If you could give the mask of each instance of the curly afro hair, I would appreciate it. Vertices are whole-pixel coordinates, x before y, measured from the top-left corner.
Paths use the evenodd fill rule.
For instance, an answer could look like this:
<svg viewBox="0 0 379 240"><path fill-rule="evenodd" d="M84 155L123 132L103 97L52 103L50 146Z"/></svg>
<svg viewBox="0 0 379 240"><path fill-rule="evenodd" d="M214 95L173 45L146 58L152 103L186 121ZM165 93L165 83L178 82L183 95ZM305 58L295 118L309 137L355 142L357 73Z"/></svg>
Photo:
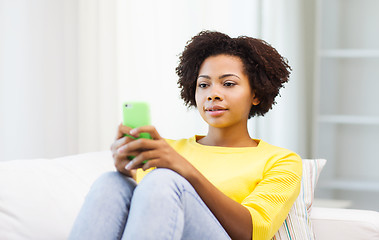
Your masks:
<svg viewBox="0 0 379 240"><path fill-rule="evenodd" d="M291 68L288 64L288 60L284 58L270 45L262 40L245 36L241 36L236 38L232 38L225 34L213 31L202 31L187 42L187 44L179 59L179 64L176 69L176 72L179 77L178 84L181 91L181 97L187 107L196 106L195 94L200 66L206 58L222 54L240 57L242 61L253 92L260 102L258 105L252 105L248 118L255 116L262 116L271 109L274 104L276 104L275 99L278 94L280 89L289 79Z"/></svg>

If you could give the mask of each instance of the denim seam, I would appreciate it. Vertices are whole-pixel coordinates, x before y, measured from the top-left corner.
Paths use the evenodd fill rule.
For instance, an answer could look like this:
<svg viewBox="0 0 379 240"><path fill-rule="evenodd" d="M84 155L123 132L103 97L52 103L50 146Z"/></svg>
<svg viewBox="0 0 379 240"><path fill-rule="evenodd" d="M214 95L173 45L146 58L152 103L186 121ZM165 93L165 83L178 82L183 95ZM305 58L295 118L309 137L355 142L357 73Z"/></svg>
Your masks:
<svg viewBox="0 0 379 240"><path fill-rule="evenodd" d="M122 224L123 226L122 231L119 232L119 235L117 239L121 240L124 234L125 229L126 225L129 212L129 211L128 209L128 214L125 215L123 220L123 224Z"/></svg>
<svg viewBox="0 0 379 240"><path fill-rule="evenodd" d="M177 231L175 231L177 223L178 213L178 209L174 209L176 210L175 213L175 217L176 215L174 222L173 221L174 224L172 228L171 227L172 231L172 235L171 239L174 239L175 233Z"/></svg>
<svg viewBox="0 0 379 240"><path fill-rule="evenodd" d="M182 188L178 186L175 182L176 188L178 191L177 198L178 196L179 201L181 204L183 206L183 201L182 196L184 191L183 190L185 189L180 189ZM176 217L174 223L174 227L172 228L173 230L172 234L172 238L170 239L174 239L175 235L175 230L177 226L178 214L178 208L174 209L176 210ZM182 210L183 208L182 206Z"/></svg>

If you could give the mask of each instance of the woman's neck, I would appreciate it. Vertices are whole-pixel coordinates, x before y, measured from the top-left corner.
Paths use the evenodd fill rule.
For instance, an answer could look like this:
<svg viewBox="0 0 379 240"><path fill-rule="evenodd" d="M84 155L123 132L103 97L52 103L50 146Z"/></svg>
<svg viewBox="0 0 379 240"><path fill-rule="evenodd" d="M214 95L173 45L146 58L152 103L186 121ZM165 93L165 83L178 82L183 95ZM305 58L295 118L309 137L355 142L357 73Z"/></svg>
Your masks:
<svg viewBox="0 0 379 240"><path fill-rule="evenodd" d="M209 127L208 133L205 137L198 140L198 143L205 145L211 146L232 147L255 147L258 145L250 136L248 132L247 127L244 129L238 129L216 128Z"/></svg>

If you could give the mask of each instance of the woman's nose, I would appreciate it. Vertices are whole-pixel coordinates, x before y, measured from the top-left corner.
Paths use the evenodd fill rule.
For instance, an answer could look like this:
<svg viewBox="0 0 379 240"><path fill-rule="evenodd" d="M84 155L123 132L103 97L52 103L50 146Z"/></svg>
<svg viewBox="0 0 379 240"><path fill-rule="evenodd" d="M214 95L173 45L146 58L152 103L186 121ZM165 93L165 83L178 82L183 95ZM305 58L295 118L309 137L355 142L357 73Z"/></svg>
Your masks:
<svg viewBox="0 0 379 240"><path fill-rule="evenodd" d="M207 101L216 101L214 100L222 101L223 99L220 93L215 89L216 90L212 90L209 95L207 99L209 100Z"/></svg>
<svg viewBox="0 0 379 240"><path fill-rule="evenodd" d="M216 100L222 100L221 97L217 96L209 96L208 99L209 101Z"/></svg>

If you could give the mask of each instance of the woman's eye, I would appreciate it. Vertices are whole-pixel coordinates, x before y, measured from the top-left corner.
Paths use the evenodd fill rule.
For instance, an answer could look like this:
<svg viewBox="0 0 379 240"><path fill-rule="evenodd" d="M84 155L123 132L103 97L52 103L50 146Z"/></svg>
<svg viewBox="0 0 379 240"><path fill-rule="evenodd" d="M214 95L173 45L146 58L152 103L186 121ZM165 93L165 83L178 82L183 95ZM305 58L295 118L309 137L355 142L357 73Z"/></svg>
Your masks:
<svg viewBox="0 0 379 240"><path fill-rule="evenodd" d="M225 81L224 86L230 87L236 85L235 83L231 82L226 82Z"/></svg>
<svg viewBox="0 0 379 240"><path fill-rule="evenodd" d="M204 83L201 83L197 85L199 86L197 87L202 88L204 88L208 85Z"/></svg>

